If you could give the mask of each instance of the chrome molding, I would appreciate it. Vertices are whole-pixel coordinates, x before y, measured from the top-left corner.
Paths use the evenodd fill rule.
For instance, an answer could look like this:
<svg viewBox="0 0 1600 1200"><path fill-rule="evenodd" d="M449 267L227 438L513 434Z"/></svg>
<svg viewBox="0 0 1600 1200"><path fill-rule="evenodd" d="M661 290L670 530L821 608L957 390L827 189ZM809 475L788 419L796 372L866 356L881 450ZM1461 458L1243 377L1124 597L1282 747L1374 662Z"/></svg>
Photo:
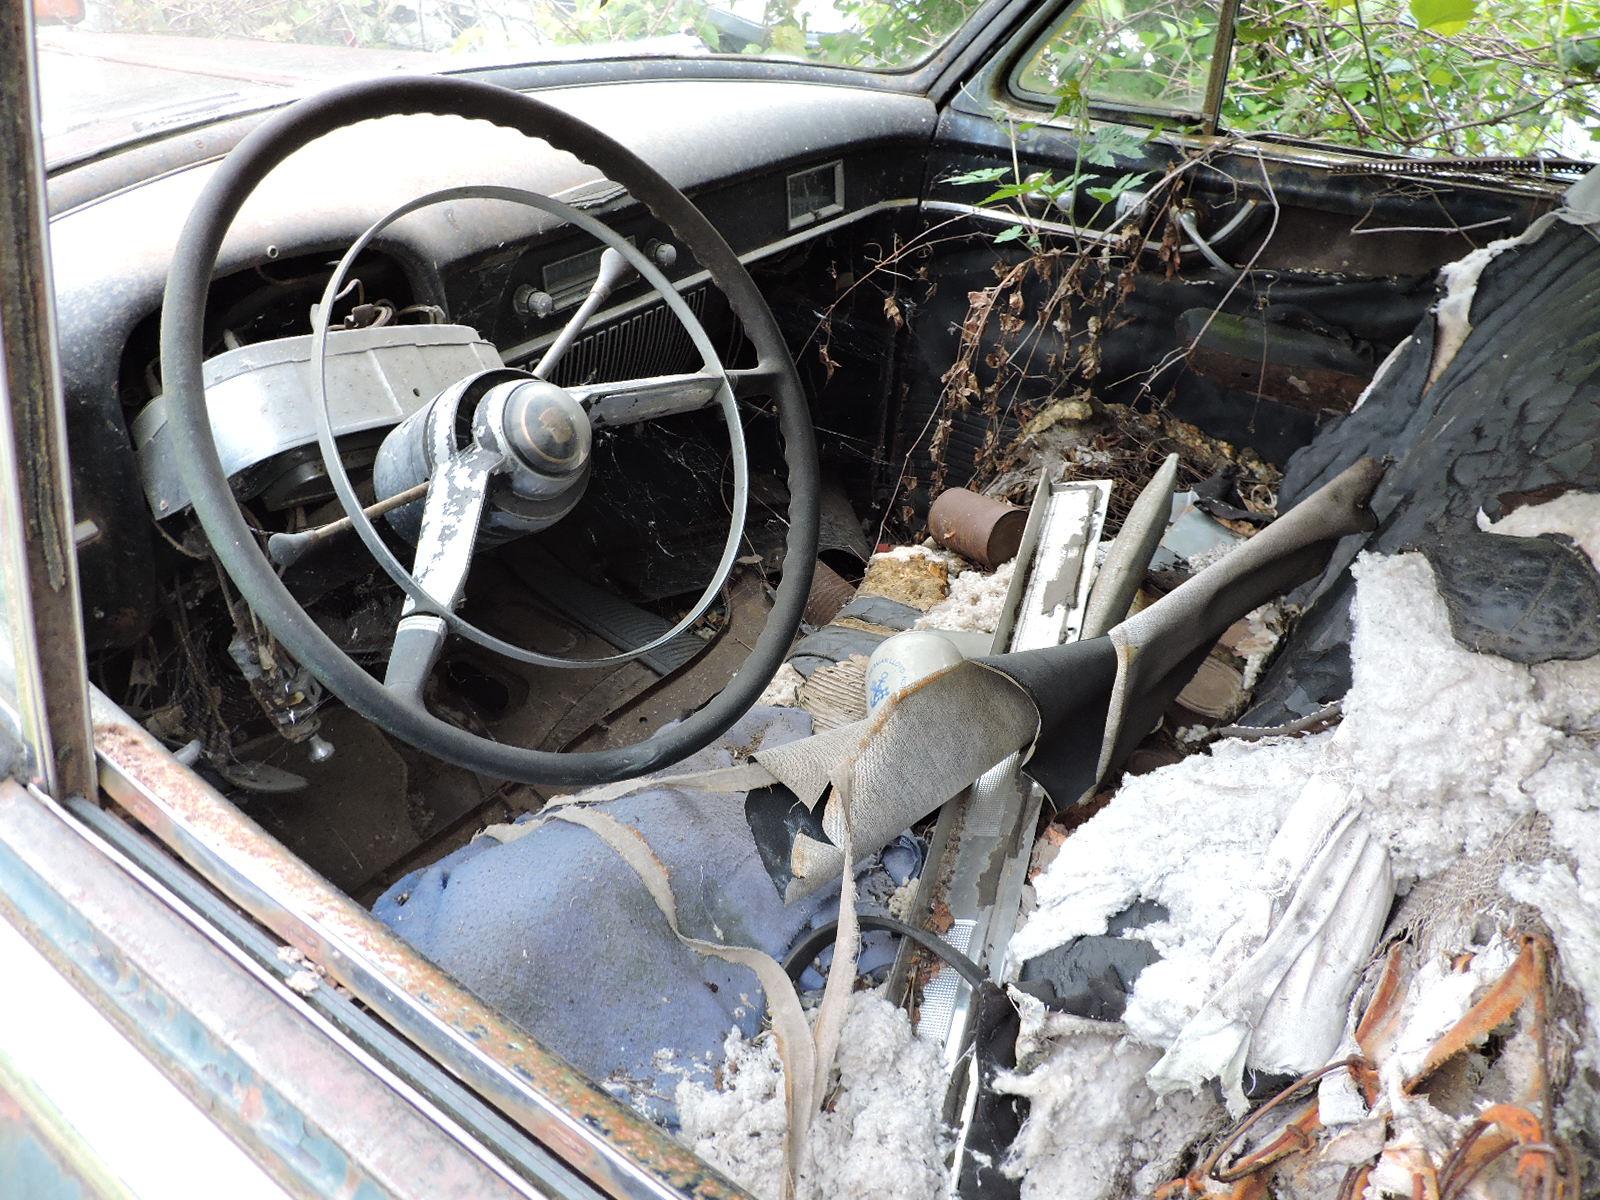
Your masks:
<svg viewBox="0 0 1600 1200"><path fill-rule="evenodd" d="M393 427L460 379L503 365L494 348L469 326L449 325L404 325L339 331L329 336L327 356L329 408L335 436ZM299 335L238 347L205 361L206 402L221 463L230 478L285 451L316 445L315 404L308 381L313 336ZM187 509L191 502L171 449L166 396L156 396L134 418L131 432L146 498L158 520Z"/></svg>
<svg viewBox="0 0 1600 1200"><path fill-rule="evenodd" d="M80 607L53 282L47 223L32 4L12 3L0 10L0 637L9 643L0 653L0 689L8 693L0 712L7 741L18 740L28 756L24 768L53 794L82 794L93 786L83 625Z"/></svg>

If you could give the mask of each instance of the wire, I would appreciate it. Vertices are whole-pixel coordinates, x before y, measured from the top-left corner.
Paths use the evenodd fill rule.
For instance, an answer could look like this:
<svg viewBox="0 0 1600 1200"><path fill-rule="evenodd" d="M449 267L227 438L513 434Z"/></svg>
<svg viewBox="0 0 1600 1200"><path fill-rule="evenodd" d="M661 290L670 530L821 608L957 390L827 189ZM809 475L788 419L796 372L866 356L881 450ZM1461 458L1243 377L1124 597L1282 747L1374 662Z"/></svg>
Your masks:
<svg viewBox="0 0 1600 1200"><path fill-rule="evenodd" d="M973 961L932 932L886 916L858 913L857 922L863 930L881 929L906 937L950 966L975 990L986 982L986 976ZM813 929L791 951L782 965L790 978L797 981L818 955L836 940L838 921L833 921Z"/></svg>
<svg viewBox="0 0 1600 1200"><path fill-rule="evenodd" d="M1237 277L1240 273L1238 269L1221 257L1211 244L1199 230L1194 213L1187 209L1179 211L1178 222L1182 231L1188 235L1194 245L1212 265L1230 277Z"/></svg>

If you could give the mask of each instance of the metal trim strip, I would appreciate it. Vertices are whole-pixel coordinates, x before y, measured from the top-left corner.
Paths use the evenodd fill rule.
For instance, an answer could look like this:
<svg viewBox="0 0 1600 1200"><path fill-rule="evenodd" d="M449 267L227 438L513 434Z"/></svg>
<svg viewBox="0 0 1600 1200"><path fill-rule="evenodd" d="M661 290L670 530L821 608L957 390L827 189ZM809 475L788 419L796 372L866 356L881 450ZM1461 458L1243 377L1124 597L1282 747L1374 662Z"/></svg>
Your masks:
<svg viewBox="0 0 1600 1200"><path fill-rule="evenodd" d="M257 826L96 690L92 698L102 789L233 902L309 958L468 1087L600 1189L620 1200L674 1200L688 1194L711 1200L752 1200L746 1193L637 1114L633 1113L416 953Z"/></svg>

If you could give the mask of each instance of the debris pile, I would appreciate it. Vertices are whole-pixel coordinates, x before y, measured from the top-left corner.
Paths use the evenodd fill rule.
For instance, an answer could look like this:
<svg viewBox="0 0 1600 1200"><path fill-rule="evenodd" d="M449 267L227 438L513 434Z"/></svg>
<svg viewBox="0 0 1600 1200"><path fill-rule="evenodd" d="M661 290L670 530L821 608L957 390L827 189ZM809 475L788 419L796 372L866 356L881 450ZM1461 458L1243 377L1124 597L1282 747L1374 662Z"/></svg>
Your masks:
<svg viewBox="0 0 1600 1200"><path fill-rule="evenodd" d="M1600 1000L1600 658L1520 664L1458 645L1430 566L1418 553L1358 560L1350 692L1337 730L1296 737L1215 741L1208 752L1125 782L1106 807L1067 837L1034 882L1036 907L1011 947L1020 963L1101 934L1131 908L1158 915L1120 935L1149 943L1157 957L1132 976L1122 1020L1098 1035L1158 1049L1124 1105L1135 1124L1192 1118L1191 1136L1208 1134L1203 1114L1165 1107L1222 1083L1234 1112L1254 1122L1177 1180L1178 1190L1209 1193L1266 1183L1295 1195L1419 1194L1442 1197L1517 1179L1537 1181L1542 1194L1578 1194L1569 1157L1599 1147L1600 1014L1572 991ZM1097 1138L1103 1113L1086 1113L1078 1126L1048 1105L1030 1118L1011 1168L1026 1179L1056 1166L1052 1151ZM1565 496L1551 505L1520 509L1500 532L1565 533L1585 547L1600 542L1600 497ZM1020 1094L1049 1093L1048 1073L1070 1054L1105 1054L1077 1028L1060 1036L1060 1050L1010 1084ZM1283 853L1296 828L1311 831L1307 854ZM1150 1163L1128 1147L1120 1179ZM1320 1076L1287 1092L1278 1089L1306 1071ZM1390 919L1391 895L1405 897Z"/></svg>
<svg viewBox="0 0 1600 1200"><path fill-rule="evenodd" d="M997 1090L1027 1099L1031 1113L1002 1167L1003 1174L1020 1181L1020 1200L1096 1200L1110 1196L1147 1196L1183 1167L1200 1136L1221 1124L1221 1105L1209 1095L1157 1097L1144 1080L1160 1052L1125 1035L1114 1025L1047 1011L1039 1001L1018 991L1012 995L1022 1014L1022 1028L1018 1041L1018 1070L1000 1075Z"/></svg>
<svg viewBox="0 0 1600 1200"><path fill-rule="evenodd" d="M1236 488L1241 508L1266 519L1274 515L1282 473L1251 449L1223 441L1164 411L1145 411L1128 405L1106 404L1079 399L1051 405L1024 426L1012 446L984 461L973 487L988 495L1024 504L1033 493L1046 463L1059 459L1067 466L1066 478L1111 479L1114 483L1110 520L1114 528L1127 513L1127 507L1170 452L1179 454L1181 464L1180 486L1187 487L1221 477Z"/></svg>
<svg viewBox="0 0 1600 1200"><path fill-rule="evenodd" d="M870 991L853 995L839 1044L835 1101L813 1120L796 1200L928 1200L943 1193L946 1177L947 1135L941 1120L946 1077L936 1048L913 1035L906 1013ZM698 1154L759 1197L779 1196L784 1164L782 1143L786 1124L782 1071L771 1030L746 1040L736 1029L728 1038L720 1089L685 1080L675 1095L683 1140Z"/></svg>
<svg viewBox="0 0 1600 1200"><path fill-rule="evenodd" d="M1036 843L1019 926L1001 962L1020 1029L992 1021L994 985L979 987L975 1098L958 1143L960 1178L1000 1197L1009 1179L1025 1200L1220 1197L1236 1200L1576 1200L1593 1191L1600 1146L1600 498L1595 494L1592 323L1594 202L1564 208L1446 270L1435 315L1391 354L1353 412L1296 454L1287 480L1257 457L1165 415L1100 403L1085 390L1020 414L1018 439L999 454L985 441L974 486L988 496L1023 501L1048 470L1120 483L1109 524L1134 530L1105 556L1105 577L1133 580L1115 621L1073 644L1014 654L996 671L1039 665L1040 725L1023 767L1061 812ZM909 622L871 627L887 610L830 626L886 636L894 628L993 628L1005 584L915 547L875 564ZM1378 458L1390 459L1358 497L1370 538L1333 524L1313 540L1320 560L1287 599L1245 612L1297 582L1241 593L1236 581L1281 545L1311 498ZM694 1145L761 1191L772 1190L775 1138L747 1132L738 1098L778 1095L758 1037L706 1108ZM937 1194L946 1135L936 1124L898 1125L870 1182L828 1177L829 1195ZM1119 574L1121 555L1156 525L1129 504L1168 453L1182 457L1181 475L1160 478L1162 550ZM979 341L970 317L947 385L964 401L981 394L970 364ZM842 1075L829 1114L865 1112L880 1082ZM953 1106L930 1076L903 1097L925 1115ZM1116 678L1105 712L1079 704L1101 676ZM936 425L930 456L941 481L950 419ZM1068 772L1068 758L1097 750L1093 771ZM862 1151L826 1142L835 1162ZM1197 587L1161 599L1210 565ZM936 691L936 674L901 709Z"/></svg>
<svg viewBox="0 0 1600 1200"><path fill-rule="evenodd" d="M1032 885L1032 908L1010 947L1022 1024L1015 1069L1000 1072L995 1091L1027 1101L1028 1118L999 1167L1023 1196L1096 1200L1145 1195L1337 1197L1498 1195L1521 1179L1548 1197L1577 1197L1574 1156L1600 1146L1600 1014L1582 1000L1600 991L1600 658L1517 663L1460 645L1428 560L1416 553L1358 560L1351 687L1338 727L1269 736L1222 736L1174 765L1127 778L1098 812L1065 834L1050 828ZM931 1197L943 1189L948 1133L940 1124L945 1078L936 1048L916 1041L901 1011L864 992L854 999L834 1099L815 1127L800 1195ZM685 1082L677 1095L686 1142L762 1196L777 1195L783 1133L781 1071L766 1034L731 1038L719 1088ZM946 592L909 625L993 625L963 615L1002 601L1006 581L921 548L880 557L918 580L944 567ZM1558 532L1582 546L1600 546L1600 497L1568 497L1514 512L1494 531L1523 537ZM1103 1001L1108 978L1126 993L1088 1017L1054 1007L1063 974L1033 968L1089 948L1128 947L1086 990ZM1238 656L1258 662L1281 627L1277 612L1254 613Z"/></svg>

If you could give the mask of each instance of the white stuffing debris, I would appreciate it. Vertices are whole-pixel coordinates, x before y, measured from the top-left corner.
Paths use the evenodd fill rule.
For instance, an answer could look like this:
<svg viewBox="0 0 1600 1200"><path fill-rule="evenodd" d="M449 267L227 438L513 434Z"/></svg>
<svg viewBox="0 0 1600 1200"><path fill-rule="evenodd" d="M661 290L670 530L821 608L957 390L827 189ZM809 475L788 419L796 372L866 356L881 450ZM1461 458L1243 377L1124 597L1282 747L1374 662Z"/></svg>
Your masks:
<svg viewBox="0 0 1600 1200"><path fill-rule="evenodd" d="M1108 1200L1112 1197L1146 1196L1182 1170L1185 1150L1221 1124L1221 1109L1210 1097L1181 1094L1158 1098L1143 1079L1159 1053L1130 1039L1116 1025L1045 1012L1041 1003L1024 994L1012 992L1023 1021L1018 1043L1018 1070L998 1076L996 1090L1028 1099L1030 1112L1001 1169L1010 1177L1022 1179L1021 1200Z"/></svg>
<svg viewBox="0 0 1600 1200"><path fill-rule="evenodd" d="M1585 734L1600 726L1600 659L1550 662L1529 667L1466 650L1454 641L1428 565L1419 555L1403 555L1388 559L1364 558L1357 566L1359 586L1354 608L1353 682L1338 735L1343 761L1378 833L1388 842L1401 883L1435 873L1464 853L1484 850L1519 815L1536 810L1549 814L1557 841L1574 854L1581 853L1574 825L1588 825L1600 800L1600 749Z"/></svg>
<svg viewBox="0 0 1600 1200"><path fill-rule="evenodd" d="M916 1037L904 1012L872 992L853 995L836 1062L838 1077L834 1102L813 1120L806 1159L797 1190L797 1200L930 1200L945 1189L948 1138L940 1120L946 1079L937 1047ZM726 1044L727 1055L718 1091L687 1080L678 1085L676 1101L682 1123L680 1137L692 1150L764 1200L778 1197L783 1168L784 1108L781 1067L770 1030L747 1041L734 1030Z"/></svg>
<svg viewBox="0 0 1600 1200"><path fill-rule="evenodd" d="M1571 1081L1558 1118L1558 1132L1570 1139L1581 1129L1592 1133L1600 1108L1600 885L1594 878L1595 857L1600 857L1600 830L1595 830L1589 845L1586 883L1582 883L1569 867L1549 860L1539 865L1524 864L1507 869L1501 880L1511 898L1537 907L1550 927L1565 977L1584 997L1588 1037L1575 1051Z"/></svg>
<svg viewBox="0 0 1600 1200"><path fill-rule="evenodd" d="M1353 605L1352 686L1344 701L1340 758L1380 837L1389 845L1400 889L1449 865L1464 852L1482 851L1514 818L1531 810L1532 802L1520 785L1547 757L1559 735L1535 718L1534 675L1527 667L1462 648L1450 636L1445 608L1435 589L1431 569L1419 554L1385 558L1362 557L1355 567L1359 587Z"/></svg>
<svg viewBox="0 0 1600 1200"><path fill-rule="evenodd" d="M1401 340L1379 365L1372 378L1353 404L1351 411L1356 411L1364 404L1405 350L1408 345L1417 339L1410 337Z"/></svg>
<svg viewBox="0 0 1600 1200"><path fill-rule="evenodd" d="M1498 534L1531 537L1546 533L1566 533L1596 562L1600 564L1600 493L1567 492L1544 503L1526 505L1516 509L1498 521L1491 521L1480 511L1477 522L1480 529Z"/></svg>
<svg viewBox="0 0 1600 1200"><path fill-rule="evenodd" d="M1511 967L1519 950L1505 937L1498 937L1474 954L1466 969L1459 969L1450 961L1437 957L1424 961L1409 982L1391 1055L1383 1065L1382 1083L1393 1101L1405 1102L1404 1081L1420 1072L1432 1046L1451 1029L1479 996Z"/></svg>
<svg viewBox="0 0 1600 1200"><path fill-rule="evenodd" d="M990 573L975 569L961 571L952 581L948 597L938 603L914 623L916 629L993 632L1000 618L1006 595L1011 583L1015 564L1013 559Z"/></svg>
<svg viewBox="0 0 1600 1200"><path fill-rule="evenodd" d="M1023 1018L1018 1068L999 1077L998 1089L1030 1101L1029 1117L1000 1169L1021 1182L1023 1200L1101 1200L1147 1193L1182 1170L1193 1147L1227 1120L1209 1089L1157 1096L1151 1070L1204 1004L1261 948L1295 883L1272 847L1312 784L1375 834L1398 892L1495 846L1517 819L1537 813L1566 861L1515 862L1500 878L1506 897L1539 908L1554 935L1565 978L1584 993L1588 1028L1562 1112L1566 1131L1591 1119L1598 1096L1586 1080L1600 1074L1600 659L1525 666L1458 646L1425 558L1403 554L1357 560L1351 683L1338 729L1299 738L1223 741L1170 767L1127 779L1110 804L1065 839L1034 880L1035 906L1011 943L1009 960L1019 963L1080 936L1104 934L1110 919L1140 899L1162 904L1169 917L1137 931L1161 956L1138 976L1121 1025L1051 1014L1025 993L1012 992ZM937 1049L914 1038L905 1014L873 993L854 996L841 1044L837 1099L813 1127L800 1198L922 1200L944 1189L949 1135L939 1122L945 1077ZM747 1040L731 1034L719 1091L685 1079L676 1093L686 1144L761 1197L776 1196L783 1167L782 1074L770 1033ZM1421 962L1411 982L1383 1080L1394 1146L1411 1145L1433 1154L1452 1144L1462 1122L1400 1088L1433 1043L1512 962L1517 949L1501 932L1477 948L1466 971L1438 955ZM1481 526L1506 534L1568 533L1593 556L1600 556L1600 496L1570 494ZM965 570L918 627L991 630L1010 579L1009 566L991 575ZM1268 650L1279 614L1259 609L1250 628ZM1365 1110L1358 1102L1344 1120L1363 1137Z"/></svg>
<svg viewBox="0 0 1600 1200"><path fill-rule="evenodd" d="M1078 828L1035 882L1037 906L1013 941L1012 961L1023 961L1078 936L1103 933L1109 919L1142 897L1166 905L1170 919L1139 931L1163 956L1136 980L1124 1020L1137 1039L1167 1046L1213 990L1227 980L1262 942L1273 916L1276 880L1266 861L1268 844L1291 805L1313 777L1345 792L1387 851L1398 891L1492 845L1519 816L1537 811L1549 820L1554 841L1576 863L1576 874L1516 878L1514 894L1543 908L1571 973L1600 989L1600 921L1575 917L1577 897L1600 898L1600 658L1526 666L1464 649L1454 641L1428 565L1419 554L1361 557L1354 570L1359 584L1353 606L1352 683L1338 730L1308 738L1215 743L1210 752L1126 781L1109 806ZM1586 547L1600 540L1600 497L1566 497L1560 511L1547 504L1513 513L1508 524L1564 530Z"/></svg>
<svg viewBox="0 0 1600 1200"><path fill-rule="evenodd" d="M1322 734L1300 740L1224 741L1175 765L1126 780L1112 802L1068 837L1047 869L1035 880L1036 908L1010 944L1011 960L1024 961L1079 936L1104 934L1108 920L1142 897L1167 907L1169 919L1138 931L1162 956L1139 975L1123 1020L1138 1039L1154 1045L1168 1045L1197 1010L1205 995L1265 936L1272 902L1260 869L1267 850L1304 783L1307 764L1332 737ZM1238 946L1222 946L1235 928L1256 930L1254 939L1233 937Z"/></svg>
<svg viewBox="0 0 1600 1200"><path fill-rule="evenodd" d="M1510 243L1510 239L1504 239L1474 251L1463 258L1442 268L1439 281L1445 286L1445 295L1438 303L1435 315L1435 347L1428 380L1430 385L1439 378L1465 342L1471 331L1470 311L1480 277L1487 265Z"/></svg>
<svg viewBox="0 0 1600 1200"><path fill-rule="evenodd" d="M799 692L806 679L791 663L785 662L778 670L758 699L756 704L783 707L800 707Z"/></svg>
<svg viewBox="0 0 1600 1200"><path fill-rule="evenodd" d="M1428 380L1430 386L1440 377L1464 344L1472 329L1470 317L1472 304L1483 272L1490 262L1507 250L1536 241L1550 225L1549 218L1533 222L1522 234L1496 240L1443 267L1440 272L1440 281L1446 293L1435 308L1435 347Z"/></svg>
<svg viewBox="0 0 1600 1200"><path fill-rule="evenodd" d="M1271 601L1245 615L1246 634L1234 645L1235 652L1244 658L1242 689L1247 693L1251 692L1271 659L1284 634L1287 623L1287 616L1282 605Z"/></svg>

